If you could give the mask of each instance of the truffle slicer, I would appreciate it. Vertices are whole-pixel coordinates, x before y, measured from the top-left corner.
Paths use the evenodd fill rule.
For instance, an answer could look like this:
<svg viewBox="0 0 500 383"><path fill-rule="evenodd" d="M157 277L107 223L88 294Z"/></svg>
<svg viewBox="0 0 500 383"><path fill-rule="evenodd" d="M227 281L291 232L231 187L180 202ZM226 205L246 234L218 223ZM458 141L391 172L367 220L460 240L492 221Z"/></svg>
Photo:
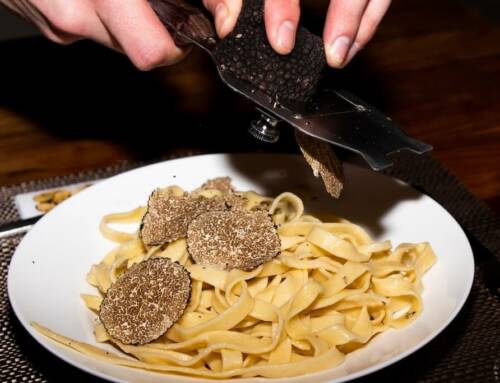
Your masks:
<svg viewBox="0 0 500 383"><path fill-rule="evenodd" d="M275 142L279 139L278 122L284 122L309 135L360 155L373 170L380 171L393 165L390 155L401 151L408 150L417 154L423 154L432 150L432 146L417 140L404 133L396 123L372 106L345 90L319 89L307 102L302 102L273 98L246 82L238 79L227 71L221 70L213 53L218 41L214 28L202 11L185 3L181 0L148 0L163 23L171 33L177 45L182 46L195 44L211 56L222 80L229 88L245 97L254 103L261 117L250 124L249 133L264 141Z"/></svg>

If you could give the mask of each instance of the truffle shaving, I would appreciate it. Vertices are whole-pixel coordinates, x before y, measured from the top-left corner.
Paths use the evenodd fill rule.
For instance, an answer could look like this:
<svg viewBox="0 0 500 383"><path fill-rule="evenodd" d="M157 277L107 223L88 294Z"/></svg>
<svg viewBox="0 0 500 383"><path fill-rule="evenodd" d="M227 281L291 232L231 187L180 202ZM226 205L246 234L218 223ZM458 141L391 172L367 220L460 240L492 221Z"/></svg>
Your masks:
<svg viewBox="0 0 500 383"><path fill-rule="evenodd" d="M207 180L201 187L201 189L215 189L220 191L226 193L234 192L235 190L231 182L231 178L229 177L218 177L216 178Z"/></svg>
<svg viewBox="0 0 500 383"><path fill-rule="evenodd" d="M118 280L110 287L99 309L99 316L102 323L111 337L127 344L146 344L156 339L165 333L182 315L190 298L191 288L191 282L189 273L183 266L167 258L153 258L134 265L122 274Z"/></svg>
<svg viewBox="0 0 500 383"><path fill-rule="evenodd" d="M188 251L195 262L204 265L209 265L228 270L233 269L251 270L268 261L279 253L281 244L275 227L268 213L259 211L255 212L233 211L218 211L204 213L193 220L189 226L187 239Z"/></svg>
<svg viewBox="0 0 500 383"><path fill-rule="evenodd" d="M209 196L223 199L228 209L241 210L245 208L245 202L241 195L237 194L231 182L231 177L217 177L219 178L210 179L206 181L203 185L192 193L192 195L199 195L207 197Z"/></svg>
<svg viewBox="0 0 500 383"><path fill-rule="evenodd" d="M169 193L162 192L162 189L157 189L149 198L147 210L141 223L140 236L146 246L162 245L186 236L188 225L194 218L200 214L208 211L227 210L233 205L224 198L220 197L207 198L202 196L191 196L186 193L180 196Z"/></svg>
<svg viewBox="0 0 500 383"><path fill-rule="evenodd" d="M295 137L305 159L311 167L315 176L317 177L321 177L328 193L335 198L339 198L343 188L343 176L342 165L336 156L331 145L313 137L305 134L296 129L295 130Z"/></svg>

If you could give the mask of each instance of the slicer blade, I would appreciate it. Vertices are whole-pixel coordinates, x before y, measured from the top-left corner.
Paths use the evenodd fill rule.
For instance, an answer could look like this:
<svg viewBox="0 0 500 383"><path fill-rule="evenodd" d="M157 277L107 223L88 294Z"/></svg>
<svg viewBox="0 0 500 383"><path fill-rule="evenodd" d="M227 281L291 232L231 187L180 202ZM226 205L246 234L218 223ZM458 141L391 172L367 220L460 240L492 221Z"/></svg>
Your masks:
<svg viewBox="0 0 500 383"><path fill-rule="evenodd" d="M335 90L333 91L324 91L312 101L314 111L310 113L311 105L306 105L304 109L292 124L297 128L306 133L335 145L352 151L361 155L373 170L379 171L393 165L390 155L404 150L408 150L418 154L423 154L432 150L432 146L412 138L402 131L398 125L378 110L345 90Z"/></svg>
<svg viewBox="0 0 500 383"><path fill-rule="evenodd" d="M421 154L431 151L431 146L408 136L389 118L372 106L345 90L319 89L308 102L299 102L274 98L257 89L249 83L238 79L220 66L213 52L217 45L217 38L212 25L199 9L195 8L180 0L148 0L153 8L172 35L177 44L193 43L201 48L211 56L224 83L236 92L251 100L264 116L265 126L257 126L254 130L254 135L262 139L262 128L276 129L276 122L283 121L309 135L337 146L359 154L373 170L380 171L392 165L391 154L406 150ZM276 131L269 131L265 136L267 141L275 142L280 133Z"/></svg>
<svg viewBox="0 0 500 383"><path fill-rule="evenodd" d="M432 146L412 138L405 134L396 123L372 106L361 100L345 90L319 90L310 101L304 103L273 98L260 91L255 89L249 84L239 80L227 72L220 72L221 78L229 87L252 101L260 109L279 120L287 123L307 134L337 146L359 154L373 170L379 171L391 166L393 162L389 156L403 150L409 150L418 154L423 154L432 150Z"/></svg>

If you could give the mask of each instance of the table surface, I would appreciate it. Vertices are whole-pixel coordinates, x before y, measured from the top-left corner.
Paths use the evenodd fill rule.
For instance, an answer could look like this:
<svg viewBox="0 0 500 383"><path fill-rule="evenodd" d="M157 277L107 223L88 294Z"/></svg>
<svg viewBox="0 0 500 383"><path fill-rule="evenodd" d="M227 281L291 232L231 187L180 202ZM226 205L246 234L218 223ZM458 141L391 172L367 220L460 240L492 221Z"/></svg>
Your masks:
<svg viewBox="0 0 500 383"><path fill-rule="evenodd" d="M0 186L110 165L123 160L146 161L187 150L234 151L266 150L287 151L296 150L289 131L284 132L284 138L273 147L255 141L247 136L246 129L254 108L224 87L218 79L212 64L201 52L194 50L182 64L145 73L139 72L122 56L89 42L80 42L66 47L56 46L40 37L0 43ZM398 122L411 135L434 146L434 157L441 161L476 195L500 212L500 4L494 0L396 0L373 41L345 70L328 72L336 82L379 108ZM307 27L320 31L325 1L307 1Z"/></svg>

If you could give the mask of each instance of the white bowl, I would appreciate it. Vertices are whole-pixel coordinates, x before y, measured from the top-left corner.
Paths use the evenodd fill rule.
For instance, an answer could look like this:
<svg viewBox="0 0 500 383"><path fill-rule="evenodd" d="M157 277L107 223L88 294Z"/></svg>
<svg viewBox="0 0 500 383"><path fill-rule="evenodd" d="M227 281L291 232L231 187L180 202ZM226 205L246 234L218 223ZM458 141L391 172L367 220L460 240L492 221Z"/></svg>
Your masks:
<svg viewBox="0 0 500 383"><path fill-rule="evenodd" d="M365 375L387 366L418 350L441 332L460 311L468 295L473 281L474 267L472 250L464 232L453 218L434 200L399 181L355 166L345 165L346 185L342 198L337 202L326 194L320 181L312 176L311 171L301 157L288 155L233 155L221 154L192 157L164 162L131 171L111 178L87 189L67 200L40 220L25 237L14 254L8 274L8 293L14 311L25 328L45 348L72 365L97 376L116 382L157 383L207 380L155 373L117 366L98 361L55 343L36 332L29 324L32 320L68 337L102 347L94 341L92 321L94 316L85 308L80 298L80 293L94 291L85 281L86 274L92 264L98 262L113 245L99 234L98 225L102 216L111 212L125 211L146 203L150 193L156 187L177 184L188 190L196 188L207 179L219 176L230 176L239 190L251 189L271 196L284 191L298 191L307 196L304 202L310 212L330 212L344 217L364 227L377 239L390 239L393 243L430 241L439 260L424 277L423 314L406 329L389 331L378 336L365 347L347 356L345 363L330 370L295 378L287 378L286 382L340 382ZM247 382L262 382L262 378L253 378Z"/></svg>

